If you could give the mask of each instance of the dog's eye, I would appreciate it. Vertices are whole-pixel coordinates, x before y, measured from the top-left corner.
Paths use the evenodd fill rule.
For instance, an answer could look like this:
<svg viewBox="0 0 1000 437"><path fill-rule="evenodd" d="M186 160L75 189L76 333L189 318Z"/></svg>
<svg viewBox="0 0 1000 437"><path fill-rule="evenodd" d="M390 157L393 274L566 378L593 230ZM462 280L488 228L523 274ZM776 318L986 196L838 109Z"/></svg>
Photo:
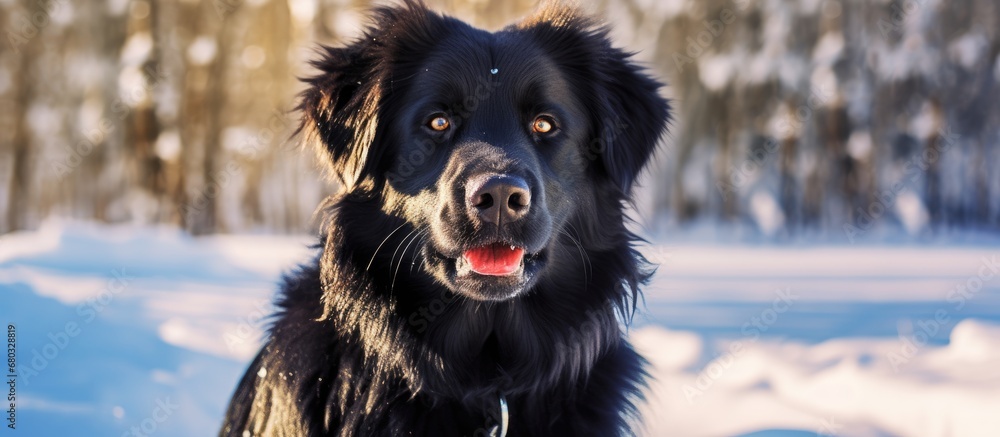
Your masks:
<svg viewBox="0 0 1000 437"><path fill-rule="evenodd" d="M554 121L551 117L547 116L538 116L534 121L532 125L533 132L542 134L546 134L551 132L555 129L555 125Z"/></svg>
<svg viewBox="0 0 1000 437"><path fill-rule="evenodd" d="M428 125L432 130L439 131L443 131L447 130L450 126L450 121L447 117L443 116L436 116L429 121Z"/></svg>

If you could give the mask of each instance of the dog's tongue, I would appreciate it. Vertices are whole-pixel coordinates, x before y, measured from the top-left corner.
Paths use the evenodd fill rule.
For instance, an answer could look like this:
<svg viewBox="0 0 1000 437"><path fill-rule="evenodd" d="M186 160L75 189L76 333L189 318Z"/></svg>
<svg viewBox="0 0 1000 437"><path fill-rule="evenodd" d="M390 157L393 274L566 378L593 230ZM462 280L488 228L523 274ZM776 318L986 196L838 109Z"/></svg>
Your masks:
<svg viewBox="0 0 1000 437"><path fill-rule="evenodd" d="M494 244L471 249L465 252L464 256L474 272L484 275L499 276L503 276L513 274L519 268L524 252L522 248L501 244Z"/></svg>

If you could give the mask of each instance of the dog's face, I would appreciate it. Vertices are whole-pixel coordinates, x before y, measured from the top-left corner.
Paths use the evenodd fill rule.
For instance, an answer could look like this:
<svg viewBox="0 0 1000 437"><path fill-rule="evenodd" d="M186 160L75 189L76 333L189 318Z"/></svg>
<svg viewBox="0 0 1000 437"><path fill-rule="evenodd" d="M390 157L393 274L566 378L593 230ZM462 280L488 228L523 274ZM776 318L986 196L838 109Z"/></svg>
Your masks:
<svg viewBox="0 0 1000 437"><path fill-rule="evenodd" d="M303 98L304 128L319 145L346 189L380 195L386 214L401 218L419 238L420 268L449 289L473 299L496 301L514 298L530 289L551 270L578 258L583 248L573 237L583 227L601 226L600 220L580 218L607 214L597 209L621 210L620 203L649 157L667 119L667 103L656 93L660 85L639 72L624 53L611 47L604 32L568 9L550 8L524 23L492 34L432 13L418 5L408 3L402 7L379 9L377 23L363 39L343 49L327 49L327 57L316 64L325 73L315 78Z"/></svg>
<svg viewBox="0 0 1000 437"><path fill-rule="evenodd" d="M497 35L456 33L445 36L421 64L413 81L421 85L409 87L402 112L390 122L399 149L393 155L388 182L390 193L413 223L428 230L427 244L423 247L424 265L439 281L454 290L477 299L507 299L531 287L543 270L554 248L555 236L579 206L589 183L584 147L589 129L585 107L552 59L522 34L508 31Z"/></svg>

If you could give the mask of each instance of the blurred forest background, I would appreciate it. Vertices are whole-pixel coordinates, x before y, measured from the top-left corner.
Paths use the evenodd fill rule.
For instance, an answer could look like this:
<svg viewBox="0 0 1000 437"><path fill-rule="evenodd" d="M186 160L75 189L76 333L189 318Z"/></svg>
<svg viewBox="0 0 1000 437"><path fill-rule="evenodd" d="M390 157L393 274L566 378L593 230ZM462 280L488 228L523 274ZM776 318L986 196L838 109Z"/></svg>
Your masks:
<svg viewBox="0 0 1000 437"><path fill-rule="evenodd" d="M746 229L763 236L833 235L853 240L877 228L912 237L961 230L994 231L1000 229L1000 9L996 0L591 0L581 7L607 20L619 45L638 51L637 58L670 84L663 93L674 100L676 120L639 194L639 221L651 228L663 231L703 223ZM302 153L289 138L298 117L291 110L316 43L340 44L359 35L369 2L354 0L99 0L0 0L3 36L0 63L0 233L33 228L50 215L115 222L176 224L197 234L220 232L298 232L307 229L314 206L337 188L321 179L312 153ZM496 29L533 11L534 0L428 0L428 5L488 29Z"/></svg>

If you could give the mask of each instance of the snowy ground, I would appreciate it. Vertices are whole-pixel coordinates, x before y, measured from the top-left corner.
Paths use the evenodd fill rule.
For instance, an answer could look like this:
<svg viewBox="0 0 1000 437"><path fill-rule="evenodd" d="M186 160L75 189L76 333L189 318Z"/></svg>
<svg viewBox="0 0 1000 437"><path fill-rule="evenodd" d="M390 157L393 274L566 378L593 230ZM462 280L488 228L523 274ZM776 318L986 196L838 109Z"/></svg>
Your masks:
<svg viewBox="0 0 1000 437"><path fill-rule="evenodd" d="M662 265L654 283L646 291L646 307L631 330L632 340L651 360L654 381L643 410L647 436L996 436L1000 434L1000 252L996 246L824 246L798 247L702 245L655 245L645 251ZM0 322L16 325L19 366L17 425L23 436L131 435L131 429L154 436L213 436L230 394L259 341L262 324L279 272L310 255L309 237L220 236L195 239L169 228L107 227L83 223L50 221L40 231L0 236Z"/></svg>

